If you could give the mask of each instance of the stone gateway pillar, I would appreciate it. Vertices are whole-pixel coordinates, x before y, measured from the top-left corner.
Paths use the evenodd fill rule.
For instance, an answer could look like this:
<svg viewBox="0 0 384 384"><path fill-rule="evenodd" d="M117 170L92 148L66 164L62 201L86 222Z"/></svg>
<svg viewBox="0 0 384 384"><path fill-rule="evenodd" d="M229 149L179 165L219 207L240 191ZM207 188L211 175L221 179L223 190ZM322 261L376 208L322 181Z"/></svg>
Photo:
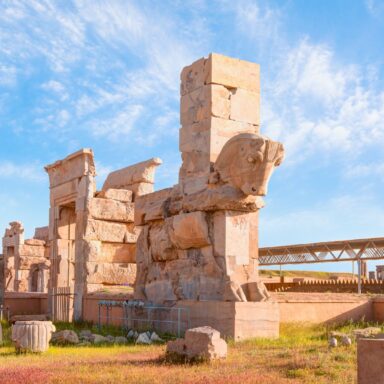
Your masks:
<svg viewBox="0 0 384 384"><path fill-rule="evenodd" d="M259 65L215 54L211 54L207 59L203 58L183 69L181 74L180 135L180 147L182 162L179 174L179 183L173 187L138 197L135 206L135 224L141 228L137 246L137 275L135 289L135 298L162 304L186 306L190 309L192 326L209 325L216 327L225 335L240 338L255 336L274 336L278 334L279 317L277 303L270 302L268 292L258 278L258 210L264 206L262 198L267 192L268 182L274 169L283 161L284 153L283 145L260 135L259 130L260 102Z"/></svg>
<svg viewBox="0 0 384 384"><path fill-rule="evenodd" d="M50 182L50 211L49 226L50 258L51 262L49 288L49 310L54 320L68 321L82 319L83 299L85 294L96 291L106 286L129 286L134 284L136 273L136 242L140 230L134 226L134 199L138 196L153 191L154 176L155 168L161 163L161 159L152 159L115 171L108 175L101 191L96 191L95 177L96 173L92 149L82 149L46 167Z"/></svg>

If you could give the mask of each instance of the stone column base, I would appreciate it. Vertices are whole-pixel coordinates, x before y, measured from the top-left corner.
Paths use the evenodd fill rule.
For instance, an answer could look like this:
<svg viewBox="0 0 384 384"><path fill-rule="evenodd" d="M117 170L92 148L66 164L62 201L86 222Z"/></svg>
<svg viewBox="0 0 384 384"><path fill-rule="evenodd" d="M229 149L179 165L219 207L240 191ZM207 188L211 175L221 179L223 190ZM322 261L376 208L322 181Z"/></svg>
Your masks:
<svg viewBox="0 0 384 384"><path fill-rule="evenodd" d="M208 325L220 331L222 337L227 337L232 338L236 341L257 337L276 338L279 336L279 326L280 322L279 305L277 302L236 302L214 301L198 301L185 300L177 302L177 307L187 308L189 312L190 324L190 328Z"/></svg>

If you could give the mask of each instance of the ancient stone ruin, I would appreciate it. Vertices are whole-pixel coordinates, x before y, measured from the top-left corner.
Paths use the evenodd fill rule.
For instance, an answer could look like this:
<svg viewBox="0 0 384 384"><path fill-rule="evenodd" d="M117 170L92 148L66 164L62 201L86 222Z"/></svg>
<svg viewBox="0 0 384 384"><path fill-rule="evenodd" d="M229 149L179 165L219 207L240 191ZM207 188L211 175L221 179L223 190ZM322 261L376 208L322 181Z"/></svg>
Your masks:
<svg viewBox="0 0 384 384"><path fill-rule="evenodd" d="M47 292L49 275L49 248L47 243L48 237L48 227L36 228L34 238L24 240L24 229L22 223L16 221L10 223L10 227L6 229L3 239L3 286L5 291L26 292Z"/></svg>
<svg viewBox="0 0 384 384"><path fill-rule="evenodd" d="M87 317L83 310L83 300L86 295L107 285L134 284L134 298L155 304L188 308L192 326L213 326L224 335L240 338L252 336L274 336L278 335L279 315L277 303L271 302L267 291L258 278L258 212L264 205L262 196L266 195L272 171L283 161L284 151L282 144L260 135L260 100L259 65L211 53L181 71L180 137L179 144L182 160L178 183L172 187L154 192L154 173L161 160L155 158L111 173L106 179L101 191L96 191L94 158L91 150L83 149L46 167L50 183L49 233L41 249L49 250L50 267L49 288L51 296L64 291L73 297L74 319ZM20 235L15 225L12 242L6 235L4 256L7 266L16 265L16 252L9 248ZM13 286L19 285L15 267Z"/></svg>
<svg viewBox="0 0 384 384"><path fill-rule="evenodd" d="M69 288L74 295L74 317L79 320L82 316L82 299L84 294L96 290L105 285L114 285L133 284L136 276L135 252L139 228L134 227L134 199L144 193L153 191L153 182L155 167L161 163L158 159L152 159L111 173L107 178L101 191L96 192L95 175L96 175L92 150L84 149L46 167L50 182L50 206L49 234L51 267L50 288Z"/></svg>

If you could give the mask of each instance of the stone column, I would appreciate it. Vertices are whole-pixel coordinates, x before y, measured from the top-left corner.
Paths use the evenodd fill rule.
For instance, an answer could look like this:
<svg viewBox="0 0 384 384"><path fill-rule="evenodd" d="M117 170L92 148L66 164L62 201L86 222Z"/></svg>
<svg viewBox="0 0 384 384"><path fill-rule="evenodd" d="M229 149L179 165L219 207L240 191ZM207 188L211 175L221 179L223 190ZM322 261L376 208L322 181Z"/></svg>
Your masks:
<svg viewBox="0 0 384 384"><path fill-rule="evenodd" d="M257 64L212 53L207 59L203 58L184 68L181 73L181 87L180 120L181 124L179 144L179 148L182 154L182 165L179 176L179 181L184 194L194 193L204 189L207 185L211 167L226 142L235 135L241 133L259 133L260 97L259 65Z"/></svg>

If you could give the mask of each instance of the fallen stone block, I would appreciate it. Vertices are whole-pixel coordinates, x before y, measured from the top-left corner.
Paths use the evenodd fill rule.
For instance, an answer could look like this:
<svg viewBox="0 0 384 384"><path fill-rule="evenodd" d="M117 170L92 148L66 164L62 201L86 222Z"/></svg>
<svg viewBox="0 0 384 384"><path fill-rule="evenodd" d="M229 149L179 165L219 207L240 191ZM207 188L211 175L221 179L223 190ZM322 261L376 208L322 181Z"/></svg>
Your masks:
<svg viewBox="0 0 384 384"><path fill-rule="evenodd" d="M189 361L211 361L217 359L226 358L227 354L227 344L224 339L220 338L220 332L209 326L204 326L187 330L184 339L178 339L174 341L169 341L167 344L167 348L166 352L168 358L173 359L183 358Z"/></svg>
<svg viewBox="0 0 384 384"><path fill-rule="evenodd" d="M126 337L122 336L119 336L115 337L115 341L114 339L115 344L125 344L129 341L128 340Z"/></svg>
<svg viewBox="0 0 384 384"><path fill-rule="evenodd" d="M92 334L92 342L95 344L100 344L109 342L108 339L108 338L98 334Z"/></svg>
<svg viewBox="0 0 384 384"><path fill-rule="evenodd" d="M152 343L151 339L150 338L146 332L142 333L141 332L136 340L136 344L144 344L148 345Z"/></svg>
<svg viewBox="0 0 384 384"><path fill-rule="evenodd" d="M51 342L54 344L63 345L74 344L72 345L77 344L79 343L79 339L75 331L69 330L63 330L53 334Z"/></svg>
<svg viewBox="0 0 384 384"><path fill-rule="evenodd" d="M150 337L150 340L153 342L160 342L158 343L165 341L159 337L156 332L153 332Z"/></svg>

